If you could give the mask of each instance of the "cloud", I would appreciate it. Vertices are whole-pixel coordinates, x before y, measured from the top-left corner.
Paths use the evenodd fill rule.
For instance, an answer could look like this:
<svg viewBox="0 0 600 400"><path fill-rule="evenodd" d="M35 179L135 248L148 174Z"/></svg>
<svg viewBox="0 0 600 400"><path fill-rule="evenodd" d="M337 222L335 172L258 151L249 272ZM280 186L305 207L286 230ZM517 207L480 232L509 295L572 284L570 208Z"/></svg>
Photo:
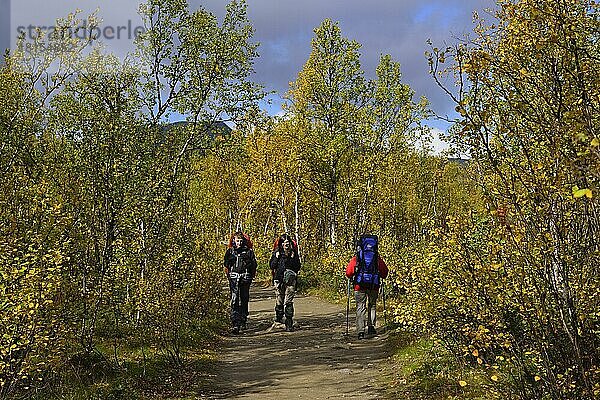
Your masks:
<svg viewBox="0 0 600 400"><path fill-rule="evenodd" d="M442 139L445 133L445 132L439 129L434 127L430 127L430 131L432 138L431 144L433 148L433 154L439 155L441 152L449 149L449 144Z"/></svg>
<svg viewBox="0 0 600 400"><path fill-rule="evenodd" d="M310 54L310 44L314 29L326 18L339 22L343 35L362 44L361 61L367 76L372 77L381 54L389 54L402 65L403 80L413 88L417 97L426 96L430 101L433 109L440 114L454 115L454 107L442 90L437 87L429 75L427 61L423 53L428 49L427 40L431 39L434 44L441 48L446 43L452 43L473 29L472 13L494 5L494 0L305 0L301 1L281 0L247 0L249 17L255 29L255 40L261 43L259 50L260 55L255 64L256 73L255 80L265 85L267 89L277 91L280 98L289 90L289 82L294 81ZM31 23L52 23L56 18L65 16L76 8L81 8L83 17L98 8L105 24L117 26L140 21L137 11L138 2L131 0L81 0L75 3L67 0L12 0L12 18ZM226 0L188 0L191 9L203 7L221 17L225 14ZM107 50L115 52L119 57L134 48L132 41L119 40L106 40ZM273 106L274 114L278 110Z"/></svg>
<svg viewBox="0 0 600 400"><path fill-rule="evenodd" d="M259 50L261 55L256 64L257 78L270 89L283 93L288 90L288 82L295 80L310 52L310 41L313 36L313 31L326 17L339 22L343 35L362 44L361 61L367 76L373 76L381 54L389 54L402 65L403 80L414 89L417 97L426 96L431 102L434 109L441 114L452 114L454 107L429 76L427 61L423 53L428 49L427 40L431 39L433 43L440 47L447 43L452 43L473 29L472 17L474 9L480 12L494 5L494 0L373 0L368 2L360 0L312 0L298 1L266 0L248 0L248 14L255 27L255 39L261 43ZM223 0L202 0L202 5L218 15L223 15ZM192 0L191 5L200 4L198 0Z"/></svg>
<svg viewBox="0 0 600 400"><path fill-rule="evenodd" d="M77 17L81 21L79 26L86 25L85 19L96 12L100 20L99 26L95 33L98 35L99 41L108 51L122 58L134 49L134 39L141 29L141 20L137 11L139 4L135 1L105 0L80 0L75 3L71 1L61 0L48 1L44 0L12 0L10 14L11 36L10 41L11 47L15 46L19 33L24 33L26 37L30 39L36 36L35 27L39 27L46 32L51 32L50 27L55 26L57 18L65 18L69 14L79 10Z"/></svg>

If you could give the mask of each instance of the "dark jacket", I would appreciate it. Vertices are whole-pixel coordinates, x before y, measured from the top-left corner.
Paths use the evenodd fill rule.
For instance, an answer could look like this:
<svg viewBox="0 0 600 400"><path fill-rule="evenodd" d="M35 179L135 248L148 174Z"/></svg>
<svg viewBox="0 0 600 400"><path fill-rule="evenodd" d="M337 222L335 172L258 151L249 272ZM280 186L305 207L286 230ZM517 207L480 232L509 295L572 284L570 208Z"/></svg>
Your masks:
<svg viewBox="0 0 600 400"><path fill-rule="evenodd" d="M224 266L226 269L228 274L232 272L242 274L248 272L253 280L256 274L257 264L253 250L246 247L236 248L227 248L224 258Z"/></svg>
<svg viewBox="0 0 600 400"><path fill-rule="evenodd" d="M301 267L299 257L297 252L293 250L289 256L285 255L284 251L275 250L272 254L269 265L273 273L274 280L283 281L284 272L286 269L290 269L296 273L298 273Z"/></svg>

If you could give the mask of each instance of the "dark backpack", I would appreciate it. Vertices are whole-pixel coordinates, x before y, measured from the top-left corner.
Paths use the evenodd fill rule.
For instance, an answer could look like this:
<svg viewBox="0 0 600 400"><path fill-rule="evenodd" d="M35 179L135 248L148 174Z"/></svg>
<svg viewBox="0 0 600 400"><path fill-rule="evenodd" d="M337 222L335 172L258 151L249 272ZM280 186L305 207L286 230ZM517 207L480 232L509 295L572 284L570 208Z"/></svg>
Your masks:
<svg viewBox="0 0 600 400"><path fill-rule="evenodd" d="M354 282L364 289L372 289L380 285L380 277L378 267L378 237L375 235L364 235L359 238L357 245L358 248L356 256L357 260L357 265L354 277Z"/></svg>
<svg viewBox="0 0 600 400"><path fill-rule="evenodd" d="M285 234L278 237L274 242L273 247L273 251L274 255L276 254L277 259L277 263L279 263L280 257L283 251L283 242L286 236L291 241L292 250L295 254L294 257L299 257L298 248L297 242L288 235ZM297 271L288 270L286 269L283 273L283 282L288 285L292 284L297 275ZM279 264L276 268L272 270L273 279L276 279L278 268L279 270Z"/></svg>

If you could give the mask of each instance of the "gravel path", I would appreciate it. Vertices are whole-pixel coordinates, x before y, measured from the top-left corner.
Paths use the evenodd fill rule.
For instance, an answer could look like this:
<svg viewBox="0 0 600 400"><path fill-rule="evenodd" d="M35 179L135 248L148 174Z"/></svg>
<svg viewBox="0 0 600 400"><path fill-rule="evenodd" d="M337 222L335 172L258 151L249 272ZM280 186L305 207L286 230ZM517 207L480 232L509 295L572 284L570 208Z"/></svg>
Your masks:
<svg viewBox="0 0 600 400"><path fill-rule="evenodd" d="M282 325L272 323L274 312L274 296L272 288L263 288L252 286L248 330L239 335L227 337L221 358L217 363L211 379L211 398L216 399L382 399L384 393L376 386L381 363L388 357L385 334L358 341L355 335L353 310L350 319L350 336L345 336L346 326L345 305L332 304L311 296L298 295L294 301L297 327L294 332L285 332Z"/></svg>

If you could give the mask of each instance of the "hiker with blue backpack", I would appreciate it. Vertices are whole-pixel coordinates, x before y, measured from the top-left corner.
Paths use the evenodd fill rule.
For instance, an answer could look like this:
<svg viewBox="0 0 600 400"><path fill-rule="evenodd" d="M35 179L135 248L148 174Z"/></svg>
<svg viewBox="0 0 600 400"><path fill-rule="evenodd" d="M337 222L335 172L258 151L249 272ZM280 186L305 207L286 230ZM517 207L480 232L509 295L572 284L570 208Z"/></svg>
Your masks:
<svg viewBox="0 0 600 400"><path fill-rule="evenodd" d="M272 273L275 290L276 299L275 312L275 323L283 323L285 318L285 330L289 332L294 330L293 320L294 312L293 300L296 292L297 276L301 266L296 242L287 234L283 234L277 238L274 244L272 255L269 264Z"/></svg>
<svg viewBox="0 0 600 400"><path fill-rule="evenodd" d="M355 256L351 259L346 268L346 274L347 278L351 279L354 286L356 306L356 326L358 339L364 339L366 334L370 336L376 334L376 304L382 280L386 278L388 274L388 269L383 259L379 256L378 249L378 237L375 235L362 235L357 242L357 251Z"/></svg>
<svg viewBox="0 0 600 400"><path fill-rule="evenodd" d="M230 293L230 303L231 333L238 334L247 327L247 320L249 312L248 307L250 292L250 286L256 274L257 264L256 258L252 248L252 243L248 235L240 231L234 233L229 242L229 246L224 257L224 266L229 281Z"/></svg>

